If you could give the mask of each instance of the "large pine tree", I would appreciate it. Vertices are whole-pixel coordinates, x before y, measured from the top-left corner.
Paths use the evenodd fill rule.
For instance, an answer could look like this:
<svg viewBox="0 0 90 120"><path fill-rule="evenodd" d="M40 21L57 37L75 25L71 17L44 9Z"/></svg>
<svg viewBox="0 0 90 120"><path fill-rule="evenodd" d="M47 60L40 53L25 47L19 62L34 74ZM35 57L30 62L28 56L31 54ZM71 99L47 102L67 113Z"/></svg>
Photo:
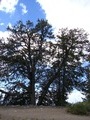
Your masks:
<svg viewBox="0 0 90 120"><path fill-rule="evenodd" d="M57 37L56 41L58 41L54 44L55 48L54 46L53 57L53 63L52 61L53 68L52 66L53 71L53 75L50 76L46 84L44 85L43 90L40 97L38 105L42 104L44 99L47 94L48 90L49 87L53 85L51 84L54 83L55 89L53 88L54 91L51 92L54 92L53 96L52 100L53 99L55 105L64 105L66 102L67 96L69 92L75 88L79 89L79 90L81 89L84 82L83 83L83 78L85 74L85 67L84 69L83 64L86 60L88 53L87 48L89 48L89 41L87 39L87 35L84 30L78 29L69 29L71 30L65 29L61 29L58 34Z"/></svg>
<svg viewBox="0 0 90 120"><path fill-rule="evenodd" d="M19 21L16 25L11 28L7 28L10 32L10 36L6 40L2 38L0 41L0 82L5 85L6 89L0 89L0 92L5 94L5 95L2 100L4 104L12 104L17 105L15 104L23 105L30 104L35 105L37 100L38 105L44 104L42 105L51 105L53 104L58 106L61 105L65 105L68 93L72 91L75 88L79 89L78 90L82 89L85 84L85 76L86 74L88 80L89 72L86 72L90 69L85 68L83 64L87 61L89 61L89 53L90 43L87 38L87 35L84 30L80 29L61 29L58 34L56 38L55 39L52 32L52 28L47 21L42 19L43 20L38 20L37 25L36 23L35 27L31 21L27 21L25 25L22 21ZM87 88L87 96L89 96L88 93L88 87L89 83L88 81L86 86ZM54 41L52 41L52 38L54 38Z"/></svg>
<svg viewBox="0 0 90 120"><path fill-rule="evenodd" d="M38 82L41 76L41 73L39 72L42 72L40 68L41 68L44 61L43 60L45 49L45 41L53 36L52 34L51 27L46 20L38 20L37 24L34 26L32 22L28 21L24 25L22 21L19 21L16 25L11 28L8 28L8 29L11 33L12 34L8 37L6 42L4 42L3 38L0 42L1 42L0 47L0 65L1 63L0 70L1 68L0 75L1 81L6 81L7 85L7 88L8 92L1 90L0 91L6 94L5 97L5 101L7 100L8 102L6 103L15 104L30 104L34 105L36 104L35 91L35 86Z"/></svg>

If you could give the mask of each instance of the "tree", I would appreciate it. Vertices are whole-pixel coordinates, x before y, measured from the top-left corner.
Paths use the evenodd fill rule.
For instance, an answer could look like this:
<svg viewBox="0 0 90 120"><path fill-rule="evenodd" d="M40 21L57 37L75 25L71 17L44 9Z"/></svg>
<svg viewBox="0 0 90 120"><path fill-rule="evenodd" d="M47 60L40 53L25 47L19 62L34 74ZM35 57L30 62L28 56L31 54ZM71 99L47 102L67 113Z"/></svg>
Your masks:
<svg viewBox="0 0 90 120"><path fill-rule="evenodd" d="M81 90L84 92L84 96L85 95L87 100L90 101L90 54L89 53L87 59L87 63L85 67L86 71L85 74L85 79L86 79L84 88ZM88 53L89 51L90 52L90 48L90 47L86 49L88 49Z"/></svg>
<svg viewBox="0 0 90 120"><path fill-rule="evenodd" d="M38 73L41 71L41 70L43 59L45 49L45 45L44 44L47 39L52 38L51 24L50 26L47 21L43 20L38 20L38 23L34 26L32 22L31 21L27 21L24 25L22 21L19 21L16 25L11 28L8 28L8 29L11 33L12 34L8 37L6 42L2 39L0 42L1 42L0 47L0 65L1 63L0 69L1 69L0 73L0 77L1 81L3 81L7 83L7 92L5 91L0 90L0 92L2 92L6 94L5 97L6 100L11 101L13 100L12 104L17 104L21 103L16 101L20 101L21 98L22 104L30 104L34 105L36 104L35 95L35 87L36 83L40 80L38 80L41 74Z"/></svg>
<svg viewBox="0 0 90 120"><path fill-rule="evenodd" d="M54 70L53 76L50 76L46 84L44 85L43 90L40 97L38 105L42 104L45 97L48 91L48 89L52 83L55 83L57 87L54 90L54 96L52 96L56 99L53 99L55 104L58 105L64 105L66 103L67 95L73 88L76 88L80 90L80 85L84 84L83 83L83 79L85 71L84 67L82 65L86 59L85 59L87 55L87 48L89 48L89 41L87 39L87 34L83 31L85 30L77 29L69 29L71 30L65 29L61 29L59 35L57 36L57 40L56 45L54 51L54 57L53 65L52 69Z"/></svg>
<svg viewBox="0 0 90 120"><path fill-rule="evenodd" d="M38 20L37 25L36 23L35 27L31 21L27 21L25 25L22 21L19 21L16 25L11 28L7 28L10 32L10 36L6 40L2 38L0 41L0 82L5 84L4 85L6 86L6 90L0 89L1 94L2 93L6 95L4 95L3 103L6 104L23 105L30 104L35 105L37 100L38 101L37 105L51 105L53 104L58 106L61 105L65 105L68 93L72 91L75 87L79 90L81 90L85 84L84 78L85 74L89 79L87 69L83 66L84 62L88 61L88 56L90 45L90 43L87 38L87 35L84 30L80 29L61 29L58 34L56 38L55 39L52 32L52 28L47 21L42 19L43 20ZM54 42L50 41L54 38Z"/></svg>
<svg viewBox="0 0 90 120"><path fill-rule="evenodd" d="M86 72L87 77L86 86L85 93L86 91L86 97L89 102L90 100L90 64L88 69L87 67L87 74Z"/></svg>

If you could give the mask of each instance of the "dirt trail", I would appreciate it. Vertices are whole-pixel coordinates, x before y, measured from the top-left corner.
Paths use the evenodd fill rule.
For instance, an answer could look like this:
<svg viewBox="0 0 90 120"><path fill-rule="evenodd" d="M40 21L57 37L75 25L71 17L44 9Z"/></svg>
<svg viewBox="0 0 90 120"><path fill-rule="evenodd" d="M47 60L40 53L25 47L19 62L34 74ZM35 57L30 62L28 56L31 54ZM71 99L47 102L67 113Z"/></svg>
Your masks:
<svg viewBox="0 0 90 120"><path fill-rule="evenodd" d="M61 108L49 107L0 107L0 120L90 120L90 116L82 116L74 115L67 113L65 108Z"/></svg>

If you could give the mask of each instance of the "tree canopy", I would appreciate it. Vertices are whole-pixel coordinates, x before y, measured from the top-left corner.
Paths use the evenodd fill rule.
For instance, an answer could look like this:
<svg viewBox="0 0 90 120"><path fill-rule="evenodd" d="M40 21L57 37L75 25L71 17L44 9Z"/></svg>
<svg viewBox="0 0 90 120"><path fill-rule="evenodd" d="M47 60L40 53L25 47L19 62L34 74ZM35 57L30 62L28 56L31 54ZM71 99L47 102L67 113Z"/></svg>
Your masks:
<svg viewBox="0 0 90 120"><path fill-rule="evenodd" d="M52 27L48 22L49 21L45 20L42 19L37 21L37 22L35 26L32 22L28 20L25 24L21 21L17 22L17 24L11 28L9 26L6 30L10 31L10 35L7 39L7 40L3 38L0 40L0 81L2 85L3 83L5 87L4 89L0 89L1 95L1 99L3 104L26 105L30 105L28 104L34 105L38 104L39 105L65 105L66 103L68 93L72 91L75 88L79 90L85 89L84 88L84 84L85 86L88 76L88 71L84 66L83 64L88 61L89 57L89 53L90 43L88 39L87 35L85 31L81 29L60 29L58 34L55 38ZM86 75L86 80L85 78Z"/></svg>

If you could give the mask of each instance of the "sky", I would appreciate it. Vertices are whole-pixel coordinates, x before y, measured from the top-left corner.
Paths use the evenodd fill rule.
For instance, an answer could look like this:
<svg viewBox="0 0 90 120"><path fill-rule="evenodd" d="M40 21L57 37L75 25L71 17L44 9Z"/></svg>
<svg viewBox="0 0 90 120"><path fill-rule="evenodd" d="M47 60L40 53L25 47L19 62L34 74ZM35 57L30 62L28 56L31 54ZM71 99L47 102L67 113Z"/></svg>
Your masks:
<svg viewBox="0 0 90 120"><path fill-rule="evenodd" d="M8 36L8 32L6 30L7 26L11 26L16 24L17 22L17 21L21 20L24 22L28 21L26 20L30 20L35 23L36 23L37 19L42 19L40 18L47 19L50 24L54 27L57 33L58 31L58 29L69 27L67 28L83 28L89 35L90 33L90 0L0 0L0 37L6 37ZM69 99L71 101L75 101L82 100L81 97L83 97L78 91L74 90L74 92L70 94Z"/></svg>
<svg viewBox="0 0 90 120"><path fill-rule="evenodd" d="M86 30L86 32L90 33L90 0L37 0L41 7L45 12L46 18L54 27L59 29L62 28L68 27L69 28L82 28Z"/></svg>
<svg viewBox="0 0 90 120"><path fill-rule="evenodd" d="M45 18L45 14L38 3L37 4L36 0L0 0L1 1L0 4L0 31L5 31L7 26L10 25L15 25L17 21L22 20L24 22L26 22L28 20L32 20L30 21L36 22L38 18Z"/></svg>

